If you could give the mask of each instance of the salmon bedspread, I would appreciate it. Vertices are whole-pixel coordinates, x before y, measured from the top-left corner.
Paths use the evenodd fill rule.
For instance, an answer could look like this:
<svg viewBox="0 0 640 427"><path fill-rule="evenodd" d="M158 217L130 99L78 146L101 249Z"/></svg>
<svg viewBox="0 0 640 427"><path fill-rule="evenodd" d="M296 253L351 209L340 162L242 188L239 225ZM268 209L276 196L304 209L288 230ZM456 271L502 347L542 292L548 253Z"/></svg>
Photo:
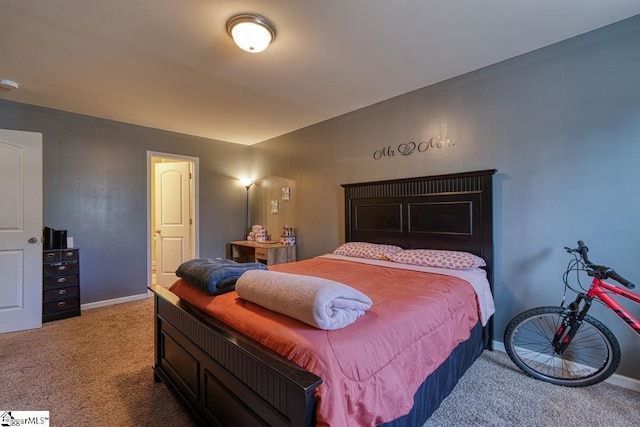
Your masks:
<svg viewBox="0 0 640 427"><path fill-rule="evenodd" d="M270 266L269 270L322 277L352 286L370 297L374 306L348 327L331 331L321 330L239 298L235 291L215 296L210 295L180 279L169 290L188 303L202 310L323 379L323 384L316 390L317 426L373 426L393 420L408 413L412 407L414 395L420 385L449 355L456 346L470 337L470 332L479 320L478 301L471 285L458 277L364 264L342 260L319 257L293 263Z"/></svg>

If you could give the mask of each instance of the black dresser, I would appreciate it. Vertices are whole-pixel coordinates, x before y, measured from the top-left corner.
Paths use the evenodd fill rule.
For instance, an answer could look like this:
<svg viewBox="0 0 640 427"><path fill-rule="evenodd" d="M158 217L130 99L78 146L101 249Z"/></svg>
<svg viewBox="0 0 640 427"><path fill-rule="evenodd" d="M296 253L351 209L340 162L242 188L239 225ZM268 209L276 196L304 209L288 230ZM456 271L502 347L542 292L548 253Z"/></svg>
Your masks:
<svg viewBox="0 0 640 427"><path fill-rule="evenodd" d="M43 251L43 302L42 321L46 322L80 315L79 260L79 249L53 249Z"/></svg>

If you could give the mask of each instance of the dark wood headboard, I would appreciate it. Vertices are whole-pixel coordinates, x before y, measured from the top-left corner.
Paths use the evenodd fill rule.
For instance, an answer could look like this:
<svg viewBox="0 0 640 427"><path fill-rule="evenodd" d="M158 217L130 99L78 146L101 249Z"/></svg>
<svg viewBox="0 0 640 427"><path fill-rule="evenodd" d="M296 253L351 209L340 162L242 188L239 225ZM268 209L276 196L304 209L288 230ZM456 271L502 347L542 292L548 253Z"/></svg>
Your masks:
<svg viewBox="0 0 640 427"><path fill-rule="evenodd" d="M492 178L496 169L471 172L341 185L345 192L345 240L392 244L407 248L422 248L455 250L469 252L482 257L486 262L489 281L493 285L493 245Z"/></svg>

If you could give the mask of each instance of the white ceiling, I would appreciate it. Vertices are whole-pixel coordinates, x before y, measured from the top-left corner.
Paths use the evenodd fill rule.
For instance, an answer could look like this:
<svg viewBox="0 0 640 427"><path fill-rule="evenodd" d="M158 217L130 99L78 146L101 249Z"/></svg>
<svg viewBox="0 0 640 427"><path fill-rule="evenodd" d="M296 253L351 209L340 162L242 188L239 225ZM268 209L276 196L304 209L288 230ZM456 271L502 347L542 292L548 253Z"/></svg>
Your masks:
<svg viewBox="0 0 640 427"><path fill-rule="evenodd" d="M591 30L640 13L640 0L269 0L0 0L0 79L14 80L22 86L16 91L0 90L0 98L240 144L253 144L503 60ZM243 12L261 13L275 23L278 31L276 41L264 52L252 55L238 49L226 33L225 24L230 16Z"/></svg>

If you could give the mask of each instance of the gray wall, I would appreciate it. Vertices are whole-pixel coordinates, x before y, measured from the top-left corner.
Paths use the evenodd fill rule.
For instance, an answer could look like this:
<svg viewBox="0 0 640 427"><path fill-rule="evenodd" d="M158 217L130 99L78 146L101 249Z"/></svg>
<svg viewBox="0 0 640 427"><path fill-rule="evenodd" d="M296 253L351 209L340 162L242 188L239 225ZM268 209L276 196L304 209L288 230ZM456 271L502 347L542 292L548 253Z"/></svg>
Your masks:
<svg viewBox="0 0 640 427"><path fill-rule="evenodd" d="M563 296L562 274L570 257L562 250L582 238L590 247L593 261L613 266L617 271L640 284L640 235L638 231L640 172L638 168L640 152L640 15L609 27L437 84L253 146L252 151L252 174L259 180L251 195L262 204L252 206L253 223L274 223L260 185L260 177L280 176L296 184L291 203L297 234L299 259L332 251L344 238L343 192L339 184L376 180L496 168L495 185L495 295L497 307L495 339L501 341L505 325L515 314L529 307L558 304ZM597 306L591 312L610 326L621 342L624 352L619 374L640 379L637 356L640 352L640 340L621 320ZM390 145L394 150L400 143L425 141L440 136L448 136L453 145L404 156L398 153L375 160L374 152ZM640 308L626 304L634 315L640 316Z"/></svg>
<svg viewBox="0 0 640 427"><path fill-rule="evenodd" d="M226 241L240 238L243 228L246 192L237 179L248 174L250 160L249 147L136 126L0 100L0 128L41 132L43 136L43 225L66 230L74 237L74 245L81 248L81 303L86 303L146 293L147 274L147 150L199 157L200 229L200 257L224 257Z"/></svg>

